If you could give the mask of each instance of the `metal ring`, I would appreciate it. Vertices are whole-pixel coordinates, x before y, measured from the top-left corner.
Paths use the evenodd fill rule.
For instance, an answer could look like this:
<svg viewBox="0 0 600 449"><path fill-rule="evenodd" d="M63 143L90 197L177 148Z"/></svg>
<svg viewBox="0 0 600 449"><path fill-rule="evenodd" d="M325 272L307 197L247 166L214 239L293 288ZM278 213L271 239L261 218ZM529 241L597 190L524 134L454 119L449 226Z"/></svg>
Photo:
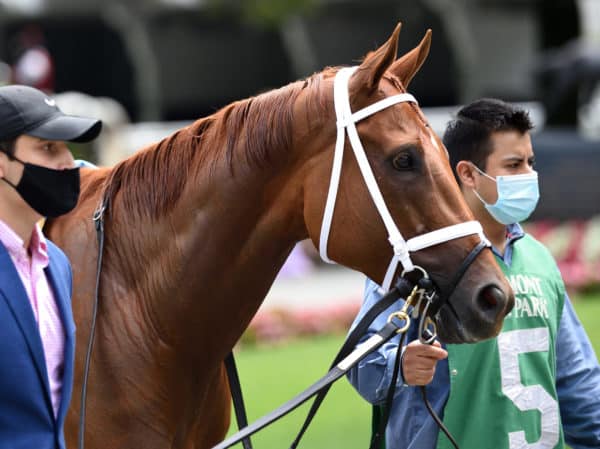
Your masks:
<svg viewBox="0 0 600 449"><path fill-rule="evenodd" d="M406 312L402 311L398 311L393 313L388 316L387 322L390 323L392 322L394 318L396 318L401 321L405 322L404 326L401 327L395 332L399 334L406 332L410 326L410 318L408 314Z"/></svg>
<svg viewBox="0 0 600 449"><path fill-rule="evenodd" d="M429 279L428 273L427 273L425 269L420 266L417 265L413 265L414 269L417 269L422 272L424 278ZM401 273L400 277L404 277L404 275L408 272L410 272L414 270L406 271L408 270L403 270Z"/></svg>

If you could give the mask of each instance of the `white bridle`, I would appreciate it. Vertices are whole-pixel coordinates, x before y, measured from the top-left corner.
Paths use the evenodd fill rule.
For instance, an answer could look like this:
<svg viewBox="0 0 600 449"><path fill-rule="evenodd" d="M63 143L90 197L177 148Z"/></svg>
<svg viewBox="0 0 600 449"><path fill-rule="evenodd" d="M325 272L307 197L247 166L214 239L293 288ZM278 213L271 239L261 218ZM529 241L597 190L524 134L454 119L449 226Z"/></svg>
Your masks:
<svg viewBox="0 0 600 449"><path fill-rule="evenodd" d="M340 178L346 130L355 156L369 192L388 232L388 238L393 250L393 255L382 285L382 289L385 293L390 289L391 283L400 262L405 273L415 269L409 253L469 235L478 234L483 241L490 245L482 230L481 224L477 221L469 221L449 226L424 234L412 238L407 241L403 238L388 209L375 179L359 137L355 124L361 120L396 103L405 102L417 103L416 99L410 94L404 93L388 97L358 111L352 114L348 90L349 79L358 67L339 69L334 82L334 100L337 122L337 134L333 164L328 194L321 229L319 249L321 258L328 263L335 263L328 258L327 247Z"/></svg>

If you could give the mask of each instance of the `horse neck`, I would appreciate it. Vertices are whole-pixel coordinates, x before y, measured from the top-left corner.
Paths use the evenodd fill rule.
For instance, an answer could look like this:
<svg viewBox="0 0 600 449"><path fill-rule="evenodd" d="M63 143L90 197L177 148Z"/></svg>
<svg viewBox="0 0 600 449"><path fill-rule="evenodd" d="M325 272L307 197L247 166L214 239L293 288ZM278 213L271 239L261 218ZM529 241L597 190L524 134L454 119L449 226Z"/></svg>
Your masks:
<svg viewBox="0 0 600 449"><path fill-rule="evenodd" d="M264 169L237 169L233 177L228 164L214 165L210 174L200 169L190 177L179 199L168 214L156 219L130 216L118 210L118 202L112 210L114 223L127 223L111 233L117 240L112 245L119 257L107 262L124 286L134 280L135 301L140 309L155 318L151 320L164 341L172 341L174 345L191 345L190 350L197 353L198 342L212 342L220 334L218 346L224 354L237 341L262 302L279 270L296 242L306 235L303 219L301 190L296 184L298 177L294 175L295 158L283 157Z"/></svg>

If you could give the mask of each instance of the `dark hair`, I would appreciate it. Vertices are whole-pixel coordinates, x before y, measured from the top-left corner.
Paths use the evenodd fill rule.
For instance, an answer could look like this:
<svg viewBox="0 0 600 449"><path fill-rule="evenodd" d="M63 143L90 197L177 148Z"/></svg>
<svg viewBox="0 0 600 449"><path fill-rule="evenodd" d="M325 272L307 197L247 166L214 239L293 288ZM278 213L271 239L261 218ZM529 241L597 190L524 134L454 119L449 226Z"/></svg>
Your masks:
<svg viewBox="0 0 600 449"><path fill-rule="evenodd" d="M450 164L457 180L461 183L456 173L456 166L459 161L466 160L473 162L476 166L485 172L487 159L491 152L490 137L494 132L507 131L516 131L524 135L534 127L527 111L497 99L484 98L475 101L461 108L454 119L448 124L443 137L443 142L449 153Z"/></svg>
<svg viewBox="0 0 600 449"><path fill-rule="evenodd" d="M16 139L11 139L13 140L4 141L0 141L0 150L10 156L14 156L15 151Z"/></svg>

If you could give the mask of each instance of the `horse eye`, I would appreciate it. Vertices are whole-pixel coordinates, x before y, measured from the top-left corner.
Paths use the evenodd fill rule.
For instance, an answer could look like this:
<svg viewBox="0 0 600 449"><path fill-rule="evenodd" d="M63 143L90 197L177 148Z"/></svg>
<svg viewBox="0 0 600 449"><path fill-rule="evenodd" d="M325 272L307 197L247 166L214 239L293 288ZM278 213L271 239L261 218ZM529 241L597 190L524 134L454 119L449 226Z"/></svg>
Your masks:
<svg viewBox="0 0 600 449"><path fill-rule="evenodd" d="M410 170L414 168L414 160L412 154L407 152L403 152L393 157L392 164L395 169L404 171L406 170Z"/></svg>

